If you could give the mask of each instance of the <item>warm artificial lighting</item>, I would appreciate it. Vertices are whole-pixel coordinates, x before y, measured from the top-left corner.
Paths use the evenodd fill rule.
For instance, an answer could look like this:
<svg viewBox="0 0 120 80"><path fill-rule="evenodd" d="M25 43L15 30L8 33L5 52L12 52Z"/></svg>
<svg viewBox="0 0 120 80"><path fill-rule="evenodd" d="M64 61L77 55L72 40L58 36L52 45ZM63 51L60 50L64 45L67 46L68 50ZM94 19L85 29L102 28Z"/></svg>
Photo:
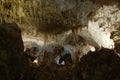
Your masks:
<svg viewBox="0 0 120 80"><path fill-rule="evenodd" d="M36 59L32 62L36 64L38 63L38 59Z"/></svg>
<svg viewBox="0 0 120 80"><path fill-rule="evenodd" d="M91 46L90 47L90 51L95 52L95 47Z"/></svg>

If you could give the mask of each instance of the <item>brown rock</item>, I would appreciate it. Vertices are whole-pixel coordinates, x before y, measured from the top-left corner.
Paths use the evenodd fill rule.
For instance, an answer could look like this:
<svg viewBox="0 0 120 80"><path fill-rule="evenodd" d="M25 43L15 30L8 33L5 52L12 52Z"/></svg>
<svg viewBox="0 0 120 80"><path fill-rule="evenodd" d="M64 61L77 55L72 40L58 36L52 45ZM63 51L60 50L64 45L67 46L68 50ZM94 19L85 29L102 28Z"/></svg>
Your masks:
<svg viewBox="0 0 120 80"><path fill-rule="evenodd" d="M18 26L14 23L3 23L5 24L1 24L0 27L0 70L3 70L1 71L3 72L0 71L0 80L2 79L3 80L22 80L24 71L27 70L26 64L24 59L23 54L24 48L22 39L21 35L21 31Z"/></svg>

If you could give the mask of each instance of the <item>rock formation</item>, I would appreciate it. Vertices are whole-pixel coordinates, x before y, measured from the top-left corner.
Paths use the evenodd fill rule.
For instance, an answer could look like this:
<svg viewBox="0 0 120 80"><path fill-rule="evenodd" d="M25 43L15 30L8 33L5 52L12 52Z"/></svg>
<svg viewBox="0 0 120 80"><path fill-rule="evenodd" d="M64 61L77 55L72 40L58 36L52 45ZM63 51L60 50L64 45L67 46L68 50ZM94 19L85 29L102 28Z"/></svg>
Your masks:
<svg viewBox="0 0 120 80"><path fill-rule="evenodd" d="M84 80L119 80L120 78L120 67L119 69L120 65L120 57L116 54L115 54L114 50L107 49L103 49L97 52L90 52L86 55L82 57L80 63L78 72L79 71L80 71L79 76L82 76Z"/></svg>
<svg viewBox="0 0 120 80"><path fill-rule="evenodd" d="M26 62L23 56L23 54L24 48L22 39L21 35L21 31L18 26L14 23L4 23L0 25L0 80L21 80L23 79L25 74L24 74L27 69Z"/></svg>

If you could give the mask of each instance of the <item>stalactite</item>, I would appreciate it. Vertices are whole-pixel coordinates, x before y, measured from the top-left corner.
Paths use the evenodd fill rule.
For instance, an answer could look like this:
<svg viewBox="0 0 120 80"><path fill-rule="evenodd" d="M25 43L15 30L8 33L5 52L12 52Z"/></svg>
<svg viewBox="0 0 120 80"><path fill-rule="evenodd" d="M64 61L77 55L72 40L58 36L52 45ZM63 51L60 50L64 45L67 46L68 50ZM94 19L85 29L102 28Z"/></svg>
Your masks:
<svg viewBox="0 0 120 80"><path fill-rule="evenodd" d="M77 45L77 37L76 30L74 29L72 29L72 35L74 44Z"/></svg>
<svg viewBox="0 0 120 80"><path fill-rule="evenodd" d="M44 50L46 50L47 42L47 34L45 32L43 36L44 36Z"/></svg>

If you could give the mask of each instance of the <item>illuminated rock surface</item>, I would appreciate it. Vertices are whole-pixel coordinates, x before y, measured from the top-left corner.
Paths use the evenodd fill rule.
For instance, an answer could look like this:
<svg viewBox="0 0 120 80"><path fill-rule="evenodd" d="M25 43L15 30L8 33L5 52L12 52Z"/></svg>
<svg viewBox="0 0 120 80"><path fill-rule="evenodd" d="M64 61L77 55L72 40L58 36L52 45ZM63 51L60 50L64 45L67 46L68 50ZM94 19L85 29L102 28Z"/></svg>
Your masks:
<svg viewBox="0 0 120 80"><path fill-rule="evenodd" d="M23 43L21 38L20 31L19 29L14 27L13 29L10 28L11 26L8 28L4 27L0 27L0 80L23 80L21 79L28 80L82 80L82 78L85 80L112 80L119 80L119 71L120 71L118 67L120 67L119 63L119 59L117 55L112 53L112 49L110 53L109 50L102 50L99 52L95 52L96 54L91 53L87 55L88 50L91 45L95 47L97 51L98 50L102 49L102 47L111 49L115 47L117 52L119 52L120 36L120 25L120 1L118 0L18 0L20 1L14 0L0 0L0 23L7 22L14 22L19 25L19 26L22 31L22 37L24 42L35 42L43 46L45 41L47 45L48 44L53 43L62 45L66 44L64 40L67 37L72 34L74 34L72 39L73 44L77 44L82 43L85 41L89 46L80 45L80 49L82 49L84 53L85 52L86 52L79 65L75 64L67 66L59 66L55 64L51 65L49 65L49 59L47 54L43 55L45 56L44 63L39 66L38 68L30 67L27 69L31 68L32 69L28 70L25 68L23 72L23 68L29 65L25 62L23 62L24 60L22 56L23 50ZM78 42L74 42L78 39L76 39L76 35L78 35L83 38L84 41ZM30 73L27 75L23 75L24 71ZM66 32L67 31L71 31L71 34ZM76 65L78 67L78 71L76 67ZM28 76L31 79L27 79ZM12 24L7 24L7 25L11 25ZM101 61L103 60L104 62Z"/></svg>

